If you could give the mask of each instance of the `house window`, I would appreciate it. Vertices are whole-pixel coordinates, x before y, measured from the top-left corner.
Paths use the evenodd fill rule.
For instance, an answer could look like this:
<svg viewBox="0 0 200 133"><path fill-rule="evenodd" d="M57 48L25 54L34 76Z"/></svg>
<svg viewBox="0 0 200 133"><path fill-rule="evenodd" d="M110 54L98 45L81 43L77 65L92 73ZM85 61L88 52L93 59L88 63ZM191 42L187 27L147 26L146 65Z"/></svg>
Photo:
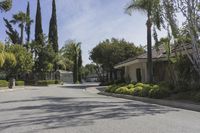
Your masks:
<svg viewBox="0 0 200 133"><path fill-rule="evenodd" d="M137 82L141 82L142 81L141 70L139 67L137 70L136 68L136 74Z"/></svg>

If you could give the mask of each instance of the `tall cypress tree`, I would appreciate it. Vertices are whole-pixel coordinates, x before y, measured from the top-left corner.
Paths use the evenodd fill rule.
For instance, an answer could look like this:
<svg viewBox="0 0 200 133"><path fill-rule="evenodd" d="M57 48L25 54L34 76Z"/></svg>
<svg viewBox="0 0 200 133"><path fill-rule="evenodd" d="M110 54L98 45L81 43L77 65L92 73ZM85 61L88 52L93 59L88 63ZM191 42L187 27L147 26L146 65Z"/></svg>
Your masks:
<svg viewBox="0 0 200 133"><path fill-rule="evenodd" d="M78 80L81 84L82 80L82 52L80 48L78 59Z"/></svg>
<svg viewBox="0 0 200 133"><path fill-rule="evenodd" d="M37 0L37 8L35 22L35 39L37 46L40 50L36 50L35 53L35 57L37 57L35 64L35 70L40 73L40 76L39 76L42 80L43 78L43 70L44 64L43 66L44 58L44 53L43 55L44 50L43 48L45 44L44 43L43 31L42 26L42 18L41 13L40 0Z"/></svg>
<svg viewBox="0 0 200 133"><path fill-rule="evenodd" d="M42 38L43 34L42 25L42 20L41 13L40 0L37 0L37 6L36 17L35 22L36 20L35 25L35 41L40 44L42 44Z"/></svg>
<svg viewBox="0 0 200 133"><path fill-rule="evenodd" d="M58 38L57 23L56 9L56 5L55 0L53 0L52 3L52 15L50 20L49 29L49 36L48 34L49 38L49 41L53 48L56 53L57 53L59 49L58 46Z"/></svg>
<svg viewBox="0 0 200 133"><path fill-rule="evenodd" d="M31 24L33 21L32 19L31 21L30 14L30 4L29 1L27 5L26 16L26 27L25 28L27 36L26 40L28 44L30 41L30 36L31 28Z"/></svg>

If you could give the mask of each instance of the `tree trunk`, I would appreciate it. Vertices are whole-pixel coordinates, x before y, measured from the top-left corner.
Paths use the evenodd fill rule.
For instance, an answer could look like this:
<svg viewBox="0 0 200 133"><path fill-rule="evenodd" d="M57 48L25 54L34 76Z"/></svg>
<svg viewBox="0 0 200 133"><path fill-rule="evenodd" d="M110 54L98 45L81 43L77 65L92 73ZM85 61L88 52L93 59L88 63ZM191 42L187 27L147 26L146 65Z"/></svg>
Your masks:
<svg viewBox="0 0 200 133"><path fill-rule="evenodd" d="M151 35L152 37L151 29L152 25L151 20L149 15L148 14L147 27L147 68L148 76L147 74L148 82L151 83L153 82L153 69L152 54L152 40Z"/></svg>
<svg viewBox="0 0 200 133"><path fill-rule="evenodd" d="M24 29L24 25L22 23L21 26L21 36L20 40L21 38L20 42L22 46L23 44L23 37L24 31L23 33Z"/></svg>
<svg viewBox="0 0 200 133"><path fill-rule="evenodd" d="M106 71L106 80L108 83L109 77L109 71Z"/></svg>
<svg viewBox="0 0 200 133"><path fill-rule="evenodd" d="M111 67L110 72L110 81L114 80L113 79L113 71Z"/></svg>
<svg viewBox="0 0 200 133"><path fill-rule="evenodd" d="M74 59L73 73L73 82L76 83L78 82L78 66L77 55Z"/></svg>
<svg viewBox="0 0 200 133"><path fill-rule="evenodd" d="M117 69L115 70L114 71L114 80L118 80L118 73L117 75L118 71Z"/></svg>

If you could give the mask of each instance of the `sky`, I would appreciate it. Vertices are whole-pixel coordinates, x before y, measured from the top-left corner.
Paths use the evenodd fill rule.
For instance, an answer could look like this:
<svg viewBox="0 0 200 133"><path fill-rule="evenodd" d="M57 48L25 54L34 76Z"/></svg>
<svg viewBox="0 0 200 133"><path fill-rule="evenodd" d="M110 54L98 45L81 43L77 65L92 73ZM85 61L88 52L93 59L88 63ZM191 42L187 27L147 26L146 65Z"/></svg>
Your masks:
<svg viewBox="0 0 200 133"><path fill-rule="evenodd" d="M132 42L136 45L146 45L146 17L144 13L135 12L130 16L124 12L125 7L131 0L56 0L57 12L58 33L59 45L60 49L64 45L66 41L72 39L78 42L82 42L83 60L83 64L90 63L89 56L90 51L101 41L112 38L112 37L120 39L124 38L126 41ZM3 17L9 20L12 20L12 15L20 11L26 11L26 8L28 0L13 0L13 5L12 9L8 12L4 13L0 13L0 41L4 41L6 39L5 28ZM43 30L46 35L48 35L49 24L51 13L52 0L41 0L42 22ZM37 0L30 0L31 16L33 20L35 19ZM35 25L33 23L31 33L31 38L34 39L34 31ZM159 32L159 37L167 36L165 31ZM18 26L14 27L19 30Z"/></svg>

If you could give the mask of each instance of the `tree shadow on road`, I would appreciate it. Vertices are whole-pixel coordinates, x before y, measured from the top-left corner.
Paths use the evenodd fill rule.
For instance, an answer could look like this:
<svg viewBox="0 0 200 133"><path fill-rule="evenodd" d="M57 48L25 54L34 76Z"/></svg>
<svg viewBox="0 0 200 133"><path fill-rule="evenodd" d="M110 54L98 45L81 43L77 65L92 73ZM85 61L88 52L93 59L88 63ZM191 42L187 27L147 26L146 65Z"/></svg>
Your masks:
<svg viewBox="0 0 200 133"><path fill-rule="evenodd" d="M10 128L21 127L29 127L40 126L39 130L69 127L86 126L94 124L97 121L105 119L108 120L110 119L115 120L120 120L143 116L148 115L153 115L164 114L170 112L178 111L177 109L171 108L150 104L148 104L126 100L117 99L113 100L112 98L104 97L97 97L96 99L89 97L82 97L77 98L71 97L66 98L64 97L38 97L34 99L30 99L19 101L8 101L0 104L6 104L14 102L22 103L21 106L14 108L8 108L0 109L0 113L19 113L20 116L16 118L5 120L0 120L0 131ZM34 101L40 101L41 104L34 105ZM26 102L31 104L22 104Z"/></svg>

